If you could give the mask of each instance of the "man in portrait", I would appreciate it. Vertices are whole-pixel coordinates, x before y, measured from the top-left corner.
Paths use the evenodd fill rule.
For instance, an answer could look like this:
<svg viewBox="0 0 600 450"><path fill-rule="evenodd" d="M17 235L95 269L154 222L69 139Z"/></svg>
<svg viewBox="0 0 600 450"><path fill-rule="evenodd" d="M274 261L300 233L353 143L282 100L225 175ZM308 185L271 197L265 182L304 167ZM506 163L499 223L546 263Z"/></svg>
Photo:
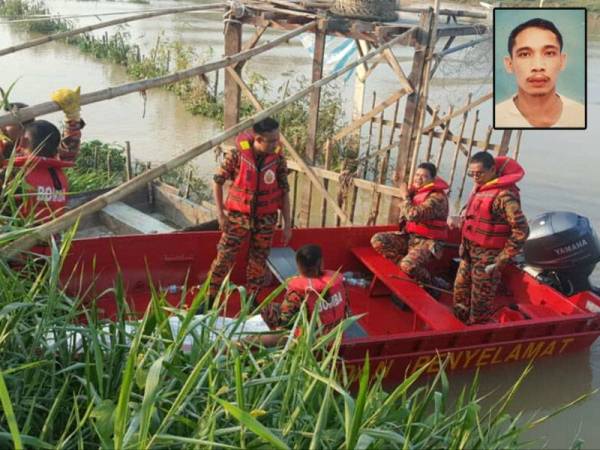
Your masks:
<svg viewBox="0 0 600 450"><path fill-rule="evenodd" d="M504 59L504 66L507 72L515 76L518 91L506 100L495 105L495 127L500 128L585 128L585 106L557 92L557 80L567 64L567 55L563 50L563 37L553 22L540 18L534 18L519 25L512 30L508 39L508 55Z"/></svg>

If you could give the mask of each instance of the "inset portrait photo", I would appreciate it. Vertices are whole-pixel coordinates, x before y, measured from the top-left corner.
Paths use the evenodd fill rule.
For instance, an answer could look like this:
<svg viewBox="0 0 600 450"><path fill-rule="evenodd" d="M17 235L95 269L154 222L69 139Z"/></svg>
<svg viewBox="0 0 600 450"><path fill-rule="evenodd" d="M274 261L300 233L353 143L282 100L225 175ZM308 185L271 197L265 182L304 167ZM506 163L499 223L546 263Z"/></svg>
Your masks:
<svg viewBox="0 0 600 450"><path fill-rule="evenodd" d="M494 13L494 128L505 129L535 128L540 129L586 129L586 8L495 8Z"/></svg>

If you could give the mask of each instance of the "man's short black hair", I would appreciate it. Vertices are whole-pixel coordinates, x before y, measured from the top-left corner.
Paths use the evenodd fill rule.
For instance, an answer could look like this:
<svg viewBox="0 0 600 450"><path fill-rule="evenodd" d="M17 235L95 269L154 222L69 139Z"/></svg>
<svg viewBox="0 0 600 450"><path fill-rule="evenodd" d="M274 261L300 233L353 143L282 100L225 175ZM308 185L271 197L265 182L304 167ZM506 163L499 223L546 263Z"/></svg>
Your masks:
<svg viewBox="0 0 600 450"><path fill-rule="evenodd" d="M3 109L7 112L15 112L21 109L28 107L29 105L25 103L19 102L13 102L9 103L5 103ZM30 123L34 121L36 119L30 119L22 122L22 126Z"/></svg>
<svg viewBox="0 0 600 450"><path fill-rule="evenodd" d="M427 170L432 178L435 178L437 174L437 170L436 166L432 163L428 162L423 162L418 165L418 168Z"/></svg>
<svg viewBox="0 0 600 450"><path fill-rule="evenodd" d="M270 117L262 120L253 125L253 131L258 134L268 133L279 129L279 123L274 119Z"/></svg>
<svg viewBox="0 0 600 450"><path fill-rule="evenodd" d="M51 158L56 156L61 139L60 133L57 127L48 121L42 120L35 120L25 126L24 133L28 135L30 148L38 156Z"/></svg>
<svg viewBox="0 0 600 450"><path fill-rule="evenodd" d="M477 163L481 163L484 169L489 170L495 166L495 160L491 153L483 151L473 154L469 162L470 164Z"/></svg>
<svg viewBox="0 0 600 450"><path fill-rule="evenodd" d="M305 274L312 274L316 275L320 273L322 257L322 251L320 246L313 244L308 244L301 247L296 253L296 262L301 272Z"/></svg>
<svg viewBox="0 0 600 450"><path fill-rule="evenodd" d="M562 36L560 32L553 22L543 19L539 18L535 18L527 21L519 25L512 30L509 36L508 41L508 53L512 58L512 52L515 42L517 35L524 30L528 28L539 28L550 31L556 36L560 46L560 50L562 53L563 45L563 40Z"/></svg>

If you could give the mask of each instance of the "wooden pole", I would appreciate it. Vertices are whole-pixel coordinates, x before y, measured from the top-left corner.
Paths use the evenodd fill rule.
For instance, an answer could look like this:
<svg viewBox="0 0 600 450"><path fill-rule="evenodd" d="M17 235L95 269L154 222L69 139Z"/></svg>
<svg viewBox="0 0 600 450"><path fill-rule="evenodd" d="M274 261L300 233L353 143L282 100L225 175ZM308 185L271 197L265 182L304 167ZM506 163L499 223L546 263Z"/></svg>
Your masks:
<svg viewBox="0 0 600 450"><path fill-rule="evenodd" d="M490 99L494 95L491 92L471 102L470 100L465 106L455 111L452 111L447 115L438 119L437 121L433 121L422 130L423 133L427 133L439 125L441 125L450 120L463 114L464 112L472 109ZM471 94L469 94L469 99L471 98Z"/></svg>
<svg viewBox="0 0 600 450"><path fill-rule="evenodd" d="M500 147L497 152L497 156L504 156L508 154L509 146L512 133L512 129L508 129L503 131L502 139L501 140Z"/></svg>
<svg viewBox="0 0 600 450"><path fill-rule="evenodd" d="M418 116L416 135L414 140L413 155L408 181L410 183L413 178L416 169L422 136L422 130L424 126L425 118L427 110L427 102L429 93L430 77L431 73L430 68L432 63L435 46L437 39L437 23L439 15L439 0L435 0L432 20L430 22L429 37L425 51L425 61L423 67L423 79L420 87L420 91L417 118Z"/></svg>
<svg viewBox="0 0 600 450"><path fill-rule="evenodd" d="M223 122L226 129L238 123L239 119L241 96L240 88L233 79L229 71L225 71L224 84L224 117ZM228 20L225 22L224 39L224 50L226 57L240 52L242 43L242 23L236 20ZM236 64L234 71L241 76L241 68L240 64ZM234 145L236 140L232 137L226 143L230 145Z"/></svg>
<svg viewBox="0 0 600 450"><path fill-rule="evenodd" d="M49 42L54 41L99 29L112 26L148 18L186 12L207 10L221 8L226 4L224 3L207 4L207 5L171 8L153 12L148 12L132 16L112 20L63 32L53 34L39 38L20 44L2 49L0 49L0 56L2 56L25 49L41 45Z"/></svg>
<svg viewBox="0 0 600 450"><path fill-rule="evenodd" d="M433 130L429 133L428 145L427 146L425 157L425 161L429 162L431 155L432 146L434 137ZM433 120L434 122L437 117L439 112L439 108L435 108L433 114ZM446 127L445 131L448 128Z"/></svg>
<svg viewBox="0 0 600 450"><path fill-rule="evenodd" d="M449 181L450 189L452 189L453 181L455 175L456 167L458 159L458 155L460 150L461 141L463 136L469 112L469 109L463 113L463 119L460 128L458 141L456 143L452 164Z"/></svg>
<svg viewBox="0 0 600 450"><path fill-rule="evenodd" d="M418 124L420 116L420 112L419 105L423 106L420 100L422 91L426 59L427 49L430 44L430 32L434 19L432 9L430 8L421 16L419 31L416 36L415 53L409 80L412 86L415 91L407 97L403 123L402 126L394 179L394 184L397 186L404 181L409 169L411 151L414 147L414 138L415 128ZM400 208L397 202L391 202L388 218L388 223L397 223L399 218Z"/></svg>
<svg viewBox="0 0 600 450"><path fill-rule="evenodd" d="M296 208L297 202L298 184L298 180L299 172L297 171L293 171L293 195L291 211L291 227L295 227Z"/></svg>
<svg viewBox="0 0 600 450"><path fill-rule="evenodd" d="M243 45L242 50L247 50L255 47L264 33L268 27L263 25L262 27L258 27L251 39ZM244 66L247 61L242 61L235 66L236 72L240 73Z"/></svg>
<svg viewBox="0 0 600 450"><path fill-rule="evenodd" d="M125 141L126 149L126 179L129 180L132 178L132 169L131 152L131 148L130 141Z"/></svg>
<svg viewBox="0 0 600 450"><path fill-rule="evenodd" d="M304 156L309 165L315 164L316 158L319 111L321 92L320 87L311 92L309 101L306 148ZM315 39L312 70L312 84L322 78L325 49L327 24L326 20L320 19L315 34ZM310 215L312 199L312 184L306 184L305 191L302 199L301 218L302 224L307 228L310 223Z"/></svg>
<svg viewBox="0 0 600 450"><path fill-rule="evenodd" d="M325 144L325 162L324 166L326 170L330 170L331 158L331 143L328 139ZM321 227L326 227L327 211L327 201L326 197L323 197L321 207ZM326 191L328 190L329 181L325 179L323 181L323 185Z"/></svg>
<svg viewBox="0 0 600 450"><path fill-rule="evenodd" d="M471 136L469 142L467 153L467 157L465 162L465 166L462 177L461 184L458 197L458 203L462 197L466 180L468 170L469 162L472 153L473 145L474 140L479 120L479 110L476 111Z"/></svg>
<svg viewBox="0 0 600 450"><path fill-rule="evenodd" d="M191 186L193 175L193 169L190 167L187 174L185 188L184 193L184 197L185 199L189 199Z"/></svg>
<svg viewBox="0 0 600 450"><path fill-rule="evenodd" d="M372 119L377 115L396 102L407 93L404 89L400 89L392 94L382 102L369 111L358 118L338 132L332 138L333 142L338 141L361 126L365 123Z"/></svg>
<svg viewBox="0 0 600 450"><path fill-rule="evenodd" d="M369 156L372 137L373 123L372 118L369 122L369 126L368 139L366 149L365 161L364 166L362 173L362 179L366 178L368 170L368 160ZM355 184L353 191L350 208L350 220L354 223L354 219L358 194L358 188ZM372 105L371 109L375 108L376 100L376 93L374 90L372 101ZM357 168L357 172L360 166L360 160Z"/></svg>
<svg viewBox="0 0 600 450"><path fill-rule="evenodd" d="M436 168L439 170L441 165L443 154L444 149L446 144L450 128L450 119L447 123L446 121L446 126L444 129L441 139L439 151L437 158L436 164ZM450 116L453 110L453 106L451 104L449 112Z"/></svg>
<svg viewBox="0 0 600 450"><path fill-rule="evenodd" d="M523 133L523 129L522 131L521 129L517 131L517 141L516 146L514 152L513 159L518 160L519 155L520 151L521 141Z"/></svg>
<svg viewBox="0 0 600 450"><path fill-rule="evenodd" d="M224 58L216 61L161 77L129 83L81 95L81 106L129 94L133 92L138 92L176 82L226 67L247 59L271 49L314 27L315 23L311 22L260 46ZM0 127L21 122L60 110L59 105L51 101L20 109L15 113L10 113L0 116Z"/></svg>

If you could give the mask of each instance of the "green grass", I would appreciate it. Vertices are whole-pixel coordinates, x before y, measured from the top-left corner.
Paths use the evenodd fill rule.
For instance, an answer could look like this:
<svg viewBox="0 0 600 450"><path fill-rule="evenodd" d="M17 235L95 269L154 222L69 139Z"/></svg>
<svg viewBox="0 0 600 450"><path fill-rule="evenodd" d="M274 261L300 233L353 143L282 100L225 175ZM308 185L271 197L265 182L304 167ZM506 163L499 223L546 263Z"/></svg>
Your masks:
<svg viewBox="0 0 600 450"><path fill-rule="evenodd" d="M65 293L57 279L73 232L64 235L60 248L53 244L51 256L43 260L26 259L18 271L0 259L0 405L0 446L24 445L39 448L117 448L128 449L155 448L309 448L320 449L523 448L522 432L539 422L506 413L526 373L488 410L482 408L477 380L451 402L449 381L442 371L428 385L415 384L426 367L408 377L391 391L383 389L383 371L375 372L367 359L355 382L338 357L342 330L352 318L326 336L317 334L315 317L307 318L305 309L297 319L306 332L277 349L249 348L236 342L236 328L214 334L197 332L190 352L183 352L180 345L198 321L192 312L206 300L207 284L200 288L190 309L172 308L158 288L149 291L150 302L142 319L131 328L125 326L124 317L129 316L121 278L116 280L112 291L119 310L117 321L101 320L91 298L84 302ZM179 333L173 334L166 320L171 313L180 317L182 325ZM238 328L251 309L242 292L243 311L234 326ZM216 309L208 313L206 320L208 331L220 312ZM74 336L79 335L80 347L74 348ZM223 288L221 306L229 292Z"/></svg>

